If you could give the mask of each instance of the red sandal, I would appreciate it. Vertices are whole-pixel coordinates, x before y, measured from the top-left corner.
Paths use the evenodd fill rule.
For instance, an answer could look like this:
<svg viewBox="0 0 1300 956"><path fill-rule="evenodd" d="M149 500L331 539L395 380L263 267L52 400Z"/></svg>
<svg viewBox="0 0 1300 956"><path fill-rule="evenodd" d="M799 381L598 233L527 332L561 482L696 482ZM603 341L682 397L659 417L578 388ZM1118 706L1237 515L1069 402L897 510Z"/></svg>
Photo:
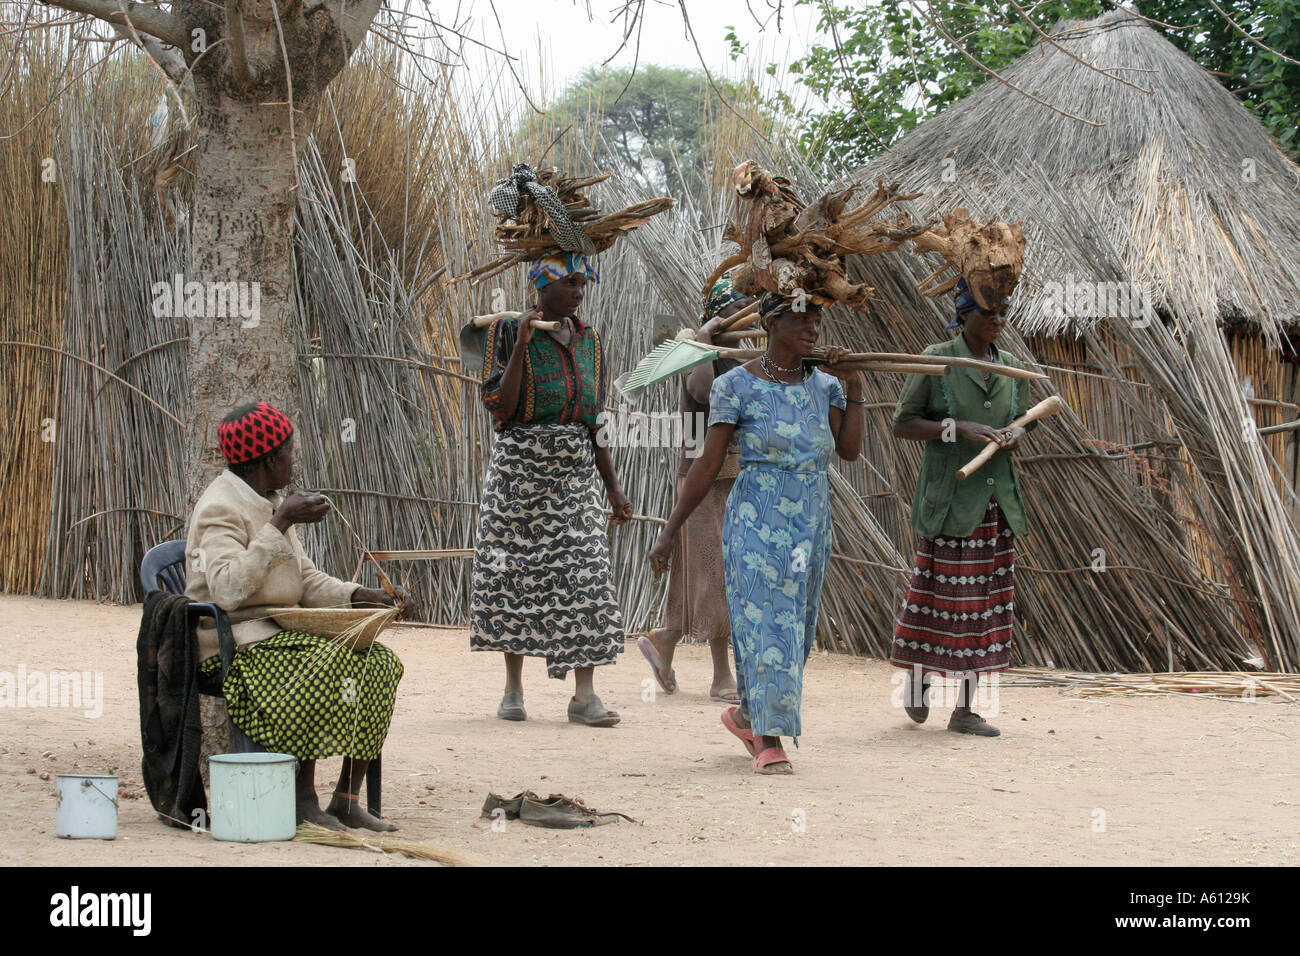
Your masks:
<svg viewBox="0 0 1300 956"><path fill-rule="evenodd" d="M751 731L746 728L741 728L735 720L734 715L739 709L738 705L724 710L721 715L721 720L728 731L740 739L752 757L756 754L755 743Z"/></svg>
<svg viewBox="0 0 1300 956"><path fill-rule="evenodd" d="M790 775L794 773L788 757L780 746L767 748L755 756L753 763L753 769L756 774L771 775ZM783 770L771 770L766 768L782 763L786 764L788 769Z"/></svg>

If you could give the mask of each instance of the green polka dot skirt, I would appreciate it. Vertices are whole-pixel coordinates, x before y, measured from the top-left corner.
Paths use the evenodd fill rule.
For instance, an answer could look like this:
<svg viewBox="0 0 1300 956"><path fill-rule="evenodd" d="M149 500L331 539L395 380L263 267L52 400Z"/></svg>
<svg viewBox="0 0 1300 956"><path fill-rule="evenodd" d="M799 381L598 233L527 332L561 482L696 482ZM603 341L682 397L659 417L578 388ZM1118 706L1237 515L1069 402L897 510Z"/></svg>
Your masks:
<svg viewBox="0 0 1300 956"><path fill-rule="evenodd" d="M342 755L367 760L380 756L391 720L397 687L403 673L403 664L392 651L378 642L356 653L330 639L285 629L264 641L239 649L222 687L232 721L250 738L269 751L289 754L306 761Z"/></svg>
<svg viewBox="0 0 1300 956"><path fill-rule="evenodd" d="M198 666L198 689L200 694L222 697L221 678L221 659L219 655L215 655L200 662Z"/></svg>

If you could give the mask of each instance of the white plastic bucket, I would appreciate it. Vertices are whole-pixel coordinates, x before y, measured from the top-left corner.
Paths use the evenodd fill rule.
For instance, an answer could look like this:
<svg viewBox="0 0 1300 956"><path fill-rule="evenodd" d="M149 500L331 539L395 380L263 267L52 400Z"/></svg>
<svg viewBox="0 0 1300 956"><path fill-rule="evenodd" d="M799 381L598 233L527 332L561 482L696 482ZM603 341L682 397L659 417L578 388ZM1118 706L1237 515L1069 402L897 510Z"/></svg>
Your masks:
<svg viewBox="0 0 1300 956"><path fill-rule="evenodd" d="M237 842L260 842L290 840L296 833L295 790L297 759L290 755L274 753L243 753L212 756L209 763L211 800L210 819L212 836L219 840Z"/></svg>
<svg viewBox="0 0 1300 956"><path fill-rule="evenodd" d="M115 839L118 827L118 778L113 775L56 774L57 805L56 810L56 836L64 838L93 839Z"/></svg>

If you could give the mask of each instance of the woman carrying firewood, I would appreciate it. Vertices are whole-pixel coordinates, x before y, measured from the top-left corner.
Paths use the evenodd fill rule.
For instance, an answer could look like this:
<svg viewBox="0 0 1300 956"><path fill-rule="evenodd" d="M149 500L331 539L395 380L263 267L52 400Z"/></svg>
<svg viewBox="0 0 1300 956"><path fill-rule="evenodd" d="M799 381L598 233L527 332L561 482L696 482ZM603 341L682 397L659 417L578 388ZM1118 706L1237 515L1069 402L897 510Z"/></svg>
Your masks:
<svg viewBox="0 0 1300 956"><path fill-rule="evenodd" d="M731 629L725 605L717 599L725 590L722 554L722 534L726 503L739 468L739 451L733 442L704 499L685 524L685 533L677 537L668 591L664 626L639 639L637 645L649 662L656 680L667 695L677 692L677 683L672 664L676 647L685 632L706 639L710 646L713 671L709 694L711 700L723 703L740 703L731 667ZM737 360L720 358L694 367L682 382L681 410L685 440L675 483L675 497L679 496L693 461L685 449L702 447L710 407L708 401L714 379L741 364ZM722 323L754 300L735 289L731 276L724 276L711 287L696 340L709 345Z"/></svg>
<svg viewBox="0 0 1300 956"><path fill-rule="evenodd" d="M779 738L799 736L803 669L814 640L823 578L831 547L830 496L827 470L832 450L848 462L859 456L863 428L864 382L860 372L834 369L845 350L831 347L826 353L827 371L806 367L802 360L813 353L822 316L818 308L769 292L761 300L760 311L769 342L766 354L716 378L711 390L709 424L704 449L690 469L667 524L648 558L656 576L668 570L675 539L686 518L706 496L734 435L740 450L740 471L727 501L723 535L724 575L741 704L722 713L723 724L742 741L753 758L753 771L762 774L788 774L794 772Z"/></svg>
<svg viewBox="0 0 1300 956"><path fill-rule="evenodd" d="M896 621L890 663L911 670L903 699L906 714L920 724L928 718L931 676L937 674L959 680L959 697L947 729L953 732L992 737L1000 732L972 710L979 675L1005 670L1009 666L1013 631L1015 536L1025 531L1026 522L1017 467L1011 456L1027 430L1009 424L1028 409L1028 384L1016 378L952 366L944 376L910 375L894 410L894 437L926 442L911 512L911 523L919 536L914 570ZM962 328L953 340L928 347L925 354L974 358L1024 368L1023 362L994 345L1005 324L1005 301L997 310L982 309L963 279L957 285L956 318L949 328ZM992 442L1000 449L969 481L958 481L958 470Z"/></svg>
<svg viewBox="0 0 1300 956"><path fill-rule="evenodd" d="M624 629L612 579L604 512L594 478L599 474L614 515L608 520L619 525L632 517L632 506L620 488L608 449L597 445L597 416L603 405L606 376L599 333L577 316L588 281L598 281L598 274L584 255L570 252L545 257L533 263L528 276L537 291L537 302L518 318L500 318L489 327L480 390L483 404L496 420L496 433L482 495L472 575L471 649L505 653L506 689L496 716L508 720L525 720L521 669L525 655L546 658L548 676L560 679L573 670L576 688L567 709L570 722L601 727L613 726L621 718L604 706L593 687L594 667L614 663L623 650ZM557 324L556 331L538 331L533 323L543 320Z"/></svg>

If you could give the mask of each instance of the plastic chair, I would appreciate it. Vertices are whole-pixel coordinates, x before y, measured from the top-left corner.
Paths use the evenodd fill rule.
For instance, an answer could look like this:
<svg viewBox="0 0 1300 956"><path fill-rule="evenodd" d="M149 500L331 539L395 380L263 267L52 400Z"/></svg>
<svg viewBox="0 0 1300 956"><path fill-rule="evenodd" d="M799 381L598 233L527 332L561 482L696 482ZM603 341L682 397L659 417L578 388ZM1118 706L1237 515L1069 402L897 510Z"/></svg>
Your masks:
<svg viewBox="0 0 1300 956"><path fill-rule="evenodd" d="M172 594L183 595L186 587L185 541L167 541L150 549L143 559L140 570L140 581L146 593L160 589ZM221 662L221 679L223 683L234 658L236 646L226 613L217 604L190 602L187 609L192 617L213 617L218 633ZM382 753L367 764L366 778L368 810L377 817L381 815L382 767ZM264 748L251 739L228 716L228 724L231 752L236 753L266 752Z"/></svg>

